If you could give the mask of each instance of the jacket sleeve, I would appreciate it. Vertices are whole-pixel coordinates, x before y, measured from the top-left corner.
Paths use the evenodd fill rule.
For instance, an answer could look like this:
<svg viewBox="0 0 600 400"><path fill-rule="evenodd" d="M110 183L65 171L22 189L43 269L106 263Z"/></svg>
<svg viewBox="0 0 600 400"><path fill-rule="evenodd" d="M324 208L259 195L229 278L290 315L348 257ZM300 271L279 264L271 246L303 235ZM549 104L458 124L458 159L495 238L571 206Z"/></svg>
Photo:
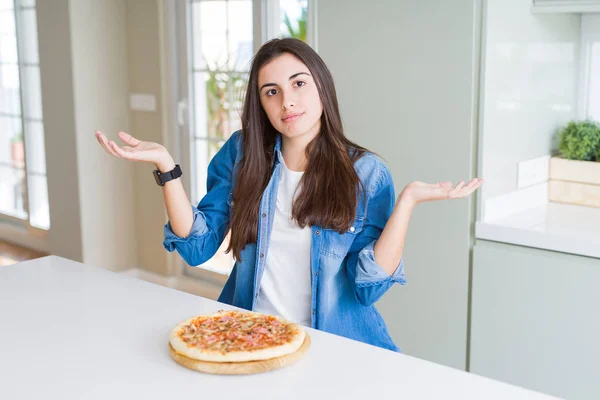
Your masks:
<svg viewBox="0 0 600 400"><path fill-rule="evenodd" d="M170 253L176 249L183 259L191 266L197 266L209 260L216 252L224 240L230 217L229 202L232 191L234 168L237 153L239 150L240 132L235 132L208 164L207 192L198 205L192 207L194 222L187 237L179 237L173 231L169 221L164 227L164 237L163 246Z"/></svg>
<svg viewBox="0 0 600 400"><path fill-rule="evenodd" d="M376 263L374 255L374 247L394 209L395 203L395 194L394 187L390 172L385 165L381 163L382 167L368 198L365 216L361 232L358 233L348 255L347 267L351 283L353 285L355 294L360 303L366 306L370 306L380 299L391 286L397 282L402 285L406 284L404 276L404 266L402 258L393 274L389 274L385 269Z"/></svg>

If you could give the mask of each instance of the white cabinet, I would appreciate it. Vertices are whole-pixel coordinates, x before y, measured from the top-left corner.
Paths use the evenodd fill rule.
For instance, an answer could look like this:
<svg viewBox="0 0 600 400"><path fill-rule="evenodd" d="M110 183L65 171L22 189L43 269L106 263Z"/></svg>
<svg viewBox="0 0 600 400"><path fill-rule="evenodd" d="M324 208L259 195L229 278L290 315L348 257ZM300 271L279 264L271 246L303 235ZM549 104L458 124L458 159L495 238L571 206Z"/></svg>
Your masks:
<svg viewBox="0 0 600 400"><path fill-rule="evenodd" d="M554 395L571 399L600 399L600 259L565 254L556 252L478 240L474 248L473 269L470 356L470 371L474 373Z"/></svg>

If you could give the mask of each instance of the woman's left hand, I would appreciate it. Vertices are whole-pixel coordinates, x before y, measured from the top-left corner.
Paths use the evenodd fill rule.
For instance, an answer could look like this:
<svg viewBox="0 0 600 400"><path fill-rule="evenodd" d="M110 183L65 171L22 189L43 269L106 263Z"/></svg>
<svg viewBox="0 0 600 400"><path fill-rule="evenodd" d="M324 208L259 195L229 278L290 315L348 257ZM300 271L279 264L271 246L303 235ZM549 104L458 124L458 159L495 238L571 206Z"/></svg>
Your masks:
<svg viewBox="0 0 600 400"><path fill-rule="evenodd" d="M408 184L404 189L398 198L398 202L401 200L406 201L413 205L425 202L432 201L463 198L468 196L483 184L483 179L475 178L466 183L463 181L458 182L456 186L453 186L452 182L441 182L434 184L428 184L423 182L415 181Z"/></svg>

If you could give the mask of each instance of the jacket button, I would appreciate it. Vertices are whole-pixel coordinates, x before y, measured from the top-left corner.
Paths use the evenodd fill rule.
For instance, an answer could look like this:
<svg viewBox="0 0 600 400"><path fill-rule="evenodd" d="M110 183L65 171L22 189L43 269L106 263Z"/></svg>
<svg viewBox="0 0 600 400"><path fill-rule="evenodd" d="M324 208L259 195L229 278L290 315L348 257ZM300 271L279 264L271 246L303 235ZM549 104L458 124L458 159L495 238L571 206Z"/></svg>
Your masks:
<svg viewBox="0 0 600 400"><path fill-rule="evenodd" d="M263 213L262 216L264 218L267 216L266 213Z"/></svg>
<svg viewBox="0 0 600 400"><path fill-rule="evenodd" d="M320 230L316 230L315 233L316 235L320 235Z"/></svg>
<svg viewBox="0 0 600 400"><path fill-rule="evenodd" d="M318 276L319 274L319 272L317 272L316 271L315 276Z"/></svg>
<svg viewBox="0 0 600 400"><path fill-rule="evenodd" d="M350 228L350 232L355 232L355 227L353 226L351 227Z"/></svg>
<svg viewBox="0 0 600 400"><path fill-rule="evenodd" d="M261 253L260 256L260 258L263 258L264 257L264 253Z"/></svg>
<svg viewBox="0 0 600 400"><path fill-rule="evenodd" d="M316 310L313 310L312 313L314 316L316 314Z"/></svg>

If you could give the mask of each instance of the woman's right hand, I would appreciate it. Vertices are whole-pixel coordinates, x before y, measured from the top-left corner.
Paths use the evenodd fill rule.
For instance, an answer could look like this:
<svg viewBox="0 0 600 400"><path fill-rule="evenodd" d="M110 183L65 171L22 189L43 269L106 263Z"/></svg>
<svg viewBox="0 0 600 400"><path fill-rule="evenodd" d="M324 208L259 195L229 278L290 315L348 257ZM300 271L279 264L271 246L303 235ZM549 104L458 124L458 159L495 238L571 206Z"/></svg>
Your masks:
<svg viewBox="0 0 600 400"><path fill-rule="evenodd" d="M124 132L119 132L118 137L128 145L120 147L112 140L108 140L106 136L99 131L95 131L96 138L108 154L131 161L137 161L151 163L162 172L171 171L175 166L173 159L165 147L157 143L141 141Z"/></svg>

